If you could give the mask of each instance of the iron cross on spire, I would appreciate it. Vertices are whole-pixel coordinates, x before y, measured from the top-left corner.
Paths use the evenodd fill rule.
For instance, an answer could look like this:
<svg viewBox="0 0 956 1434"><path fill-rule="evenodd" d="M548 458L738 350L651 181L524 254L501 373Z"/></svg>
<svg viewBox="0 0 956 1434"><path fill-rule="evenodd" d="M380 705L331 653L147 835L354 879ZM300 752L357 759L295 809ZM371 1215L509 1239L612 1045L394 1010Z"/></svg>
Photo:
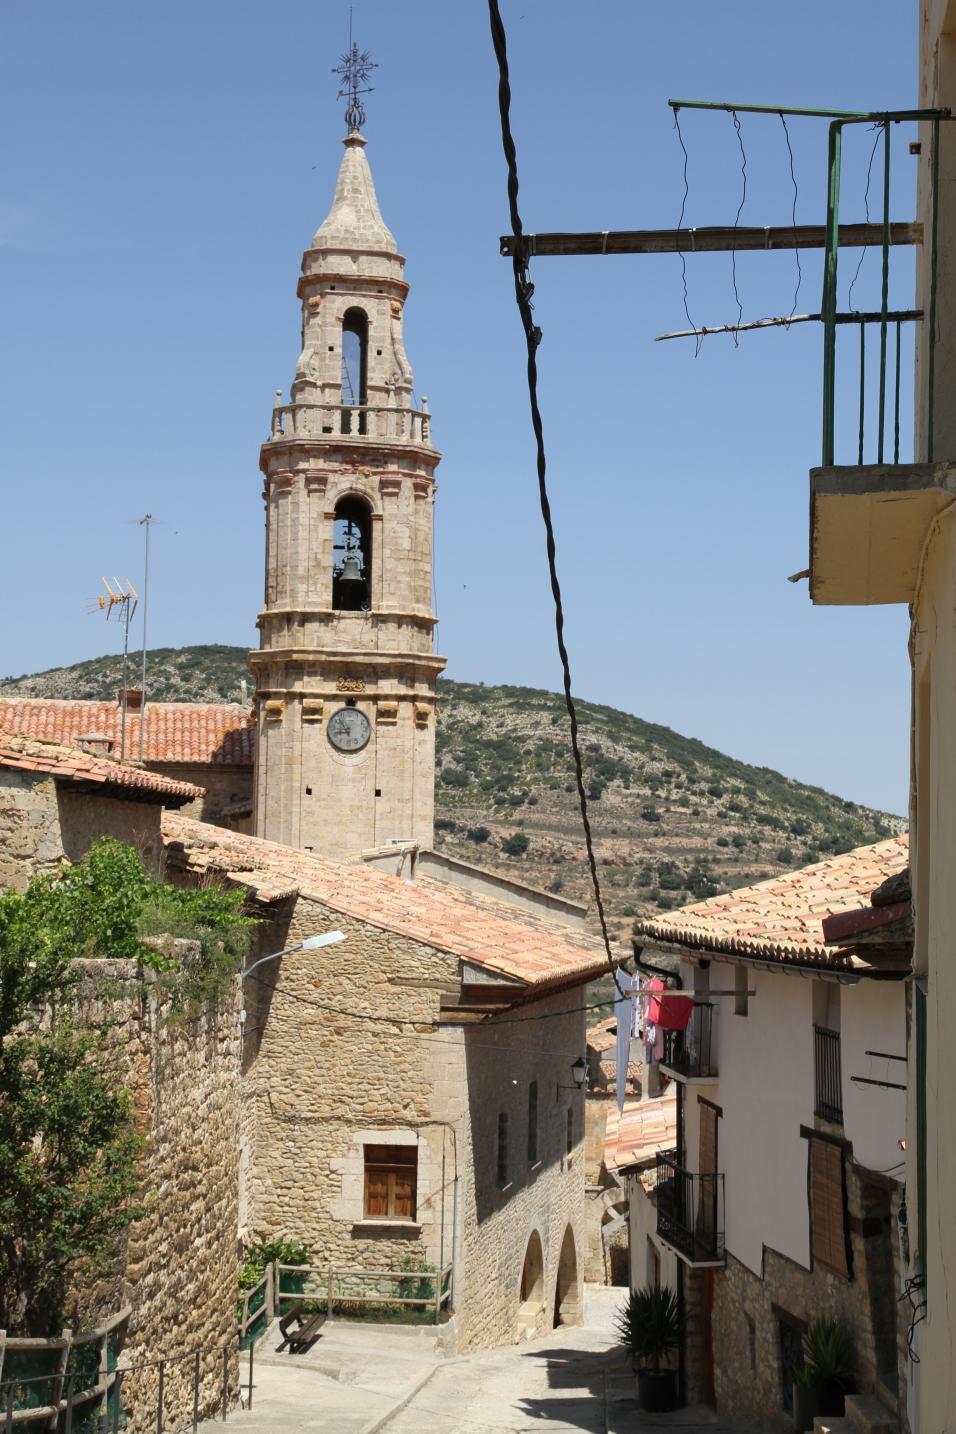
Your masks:
<svg viewBox="0 0 956 1434"><path fill-rule="evenodd" d="M371 61L369 52L360 52L357 45L352 39L351 14L350 9L349 26L349 49L340 59L340 64L331 71L343 81L336 98L346 98L345 118L349 132L361 130L366 118L365 109L360 96L373 91L368 82L372 68L378 68L377 63Z"/></svg>

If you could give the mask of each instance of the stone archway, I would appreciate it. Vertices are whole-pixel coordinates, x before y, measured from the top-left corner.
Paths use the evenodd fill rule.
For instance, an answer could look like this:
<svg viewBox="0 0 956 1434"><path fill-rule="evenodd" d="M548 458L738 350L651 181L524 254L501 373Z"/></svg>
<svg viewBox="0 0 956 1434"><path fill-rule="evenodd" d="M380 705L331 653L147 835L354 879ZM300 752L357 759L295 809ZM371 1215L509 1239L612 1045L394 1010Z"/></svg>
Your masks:
<svg viewBox="0 0 956 1434"><path fill-rule="evenodd" d="M553 1318L553 1326L581 1324L583 1318L580 1289L576 1244L573 1230L570 1224L566 1228L562 1242L556 1279Z"/></svg>
<svg viewBox="0 0 956 1434"><path fill-rule="evenodd" d="M519 1342L543 1332L545 1309L544 1257L540 1235L536 1229L531 1232L525 1254L520 1283L516 1338Z"/></svg>
<svg viewBox="0 0 956 1434"><path fill-rule="evenodd" d="M543 1301L544 1291L544 1264L542 1243L537 1229L531 1231L522 1269L519 1299L522 1304L532 1301L537 1302Z"/></svg>

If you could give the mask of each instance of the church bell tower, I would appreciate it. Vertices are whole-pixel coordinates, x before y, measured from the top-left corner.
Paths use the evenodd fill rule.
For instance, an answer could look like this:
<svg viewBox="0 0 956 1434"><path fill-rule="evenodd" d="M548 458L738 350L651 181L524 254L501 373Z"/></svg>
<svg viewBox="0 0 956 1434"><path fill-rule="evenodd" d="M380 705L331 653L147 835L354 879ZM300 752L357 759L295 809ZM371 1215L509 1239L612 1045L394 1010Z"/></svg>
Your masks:
<svg viewBox="0 0 956 1434"><path fill-rule="evenodd" d="M398 838L431 846L433 829L436 676L446 664L434 653L432 595L434 474L440 455L431 444L427 400L413 404L411 371L403 344L404 261L380 213L362 135L354 120L345 142L332 208L304 254L298 292L302 305L302 345L288 404L277 394L270 437L260 449L266 513L265 595L258 623L261 647L248 658L256 687L257 743L254 822L256 835L344 860Z"/></svg>

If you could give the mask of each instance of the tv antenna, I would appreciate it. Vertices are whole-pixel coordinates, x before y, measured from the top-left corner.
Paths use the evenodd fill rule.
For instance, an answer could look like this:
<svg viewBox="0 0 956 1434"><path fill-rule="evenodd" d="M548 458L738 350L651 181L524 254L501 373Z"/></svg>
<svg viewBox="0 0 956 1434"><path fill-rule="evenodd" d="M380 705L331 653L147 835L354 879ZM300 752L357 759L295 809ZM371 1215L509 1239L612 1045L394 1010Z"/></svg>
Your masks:
<svg viewBox="0 0 956 1434"><path fill-rule="evenodd" d="M125 584L115 577L111 581L104 576L101 581L107 593L98 595L90 612L104 612L108 622L115 615L123 627L123 655L122 678L121 724L120 761L125 761L127 705L129 628L139 602L139 594L129 579L125 579Z"/></svg>

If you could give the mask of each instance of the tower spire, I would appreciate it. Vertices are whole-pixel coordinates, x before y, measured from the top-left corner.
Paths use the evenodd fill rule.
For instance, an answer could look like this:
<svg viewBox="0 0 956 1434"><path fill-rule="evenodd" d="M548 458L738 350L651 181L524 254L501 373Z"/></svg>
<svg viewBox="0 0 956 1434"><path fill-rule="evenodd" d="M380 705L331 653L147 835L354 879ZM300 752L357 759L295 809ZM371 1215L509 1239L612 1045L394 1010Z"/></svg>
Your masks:
<svg viewBox="0 0 956 1434"><path fill-rule="evenodd" d="M359 132L366 121L365 109L360 96L372 92L372 88L368 83L372 69L378 68L377 63L371 61L369 51L360 52L352 37L352 9L350 5L349 16L349 39L347 52L340 57L339 65L331 70L342 82L336 98L346 99L345 118L348 133Z"/></svg>

